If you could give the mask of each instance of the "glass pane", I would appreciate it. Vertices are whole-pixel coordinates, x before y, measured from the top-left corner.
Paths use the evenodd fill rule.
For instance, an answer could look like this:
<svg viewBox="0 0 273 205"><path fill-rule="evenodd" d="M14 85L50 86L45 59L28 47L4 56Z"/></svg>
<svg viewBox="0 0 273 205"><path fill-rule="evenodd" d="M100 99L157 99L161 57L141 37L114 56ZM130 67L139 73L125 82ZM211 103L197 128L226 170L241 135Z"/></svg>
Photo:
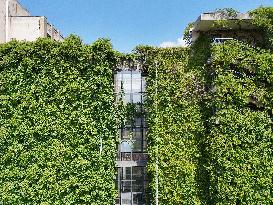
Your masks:
<svg viewBox="0 0 273 205"><path fill-rule="evenodd" d="M122 78L123 86L124 93L131 93L131 74L123 74L123 80Z"/></svg>
<svg viewBox="0 0 273 205"><path fill-rule="evenodd" d="M138 128L140 129L133 129L133 139L136 140L141 140L142 138L142 129Z"/></svg>
<svg viewBox="0 0 273 205"><path fill-rule="evenodd" d="M141 74L139 73L135 73L137 74L132 74L132 93L136 93L141 92Z"/></svg>
<svg viewBox="0 0 273 205"><path fill-rule="evenodd" d="M143 140L146 140L147 130L148 129L143 129Z"/></svg>
<svg viewBox="0 0 273 205"><path fill-rule="evenodd" d="M135 103L142 103L142 97L141 99L142 95L140 94L133 94L132 98L133 96L132 102Z"/></svg>
<svg viewBox="0 0 273 205"><path fill-rule="evenodd" d="M133 151L136 152L141 152L142 150L142 141L140 140L135 140L133 143Z"/></svg>
<svg viewBox="0 0 273 205"><path fill-rule="evenodd" d="M121 198L122 203L120 204L125 205L132 205L131 202L131 193L127 193L122 195L122 200Z"/></svg>
<svg viewBox="0 0 273 205"><path fill-rule="evenodd" d="M130 180L131 180L131 167L125 167L125 173L124 171L125 175L123 179Z"/></svg>
<svg viewBox="0 0 273 205"><path fill-rule="evenodd" d="M143 167L132 167L132 173L134 177L137 176L142 176L144 169L143 171Z"/></svg>
<svg viewBox="0 0 273 205"><path fill-rule="evenodd" d="M132 130L130 129L124 129L122 133L123 134L122 139L129 139L133 138L132 134Z"/></svg>
<svg viewBox="0 0 273 205"><path fill-rule="evenodd" d="M146 78L144 77L142 77L142 92L145 92L146 86Z"/></svg>
<svg viewBox="0 0 273 205"><path fill-rule="evenodd" d="M125 180L127 181L122 181L121 185L122 183L122 192L131 192L131 181L129 180L130 181Z"/></svg>
<svg viewBox="0 0 273 205"><path fill-rule="evenodd" d="M132 184L133 187L132 188L133 192L142 192L143 190L143 186L140 182L139 184L139 180L138 182L133 182L133 186Z"/></svg>
<svg viewBox="0 0 273 205"><path fill-rule="evenodd" d="M134 119L134 124L136 127L140 127L142 123L142 118L139 117Z"/></svg>
<svg viewBox="0 0 273 205"><path fill-rule="evenodd" d="M136 192L142 192L143 188L144 188L143 185L144 178L143 173L144 175L143 168L144 167L133 167L132 170L133 174L132 178L133 182L133 191Z"/></svg>
<svg viewBox="0 0 273 205"><path fill-rule="evenodd" d="M125 94L123 97L123 100L125 104L132 102L132 98L131 94L127 94L129 93Z"/></svg>
<svg viewBox="0 0 273 205"><path fill-rule="evenodd" d="M141 115L142 117L142 104L140 103L136 104L135 103L137 115L140 116Z"/></svg>
<svg viewBox="0 0 273 205"><path fill-rule="evenodd" d="M143 152L146 152L147 150L147 141L143 141Z"/></svg>
<svg viewBox="0 0 273 205"><path fill-rule="evenodd" d="M144 203L143 198L143 194L139 193L135 194L133 196L133 204L136 205L142 205Z"/></svg>
<svg viewBox="0 0 273 205"><path fill-rule="evenodd" d="M117 190L119 187L119 179L121 171L121 168L117 168L117 172L115 186Z"/></svg>
<svg viewBox="0 0 273 205"><path fill-rule="evenodd" d="M124 141L120 144L120 152L132 152L133 144L132 142Z"/></svg>
<svg viewBox="0 0 273 205"><path fill-rule="evenodd" d="M120 91L121 93L121 87L122 77L122 73L117 73L115 76L115 92L119 93Z"/></svg>
<svg viewBox="0 0 273 205"><path fill-rule="evenodd" d="M143 118L143 126L144 128L148 126L147 117L145 115Z"/></svg>

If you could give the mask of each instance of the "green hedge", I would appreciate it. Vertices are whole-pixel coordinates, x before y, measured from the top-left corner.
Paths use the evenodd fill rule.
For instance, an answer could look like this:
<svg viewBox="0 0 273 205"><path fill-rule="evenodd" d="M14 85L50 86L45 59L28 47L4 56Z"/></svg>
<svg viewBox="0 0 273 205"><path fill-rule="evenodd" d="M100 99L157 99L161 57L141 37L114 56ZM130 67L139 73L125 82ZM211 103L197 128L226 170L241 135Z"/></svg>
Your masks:
<svg viewBox="0 0 273 205"><path fill-rule="evenodd" d="M19 42L13 41L7 44L0 45L0 161L0 201L6 204L113 204L116 192L114 182L115 175L116 129L115 109L114 104L112 71L115 64L115 54L109 41L101 39L95 42L91 46L85 45L76 36L71 36L62 43L56 42L46 39L40 39L35 42ZM103 149L101 150L101 140Z"/></svg>

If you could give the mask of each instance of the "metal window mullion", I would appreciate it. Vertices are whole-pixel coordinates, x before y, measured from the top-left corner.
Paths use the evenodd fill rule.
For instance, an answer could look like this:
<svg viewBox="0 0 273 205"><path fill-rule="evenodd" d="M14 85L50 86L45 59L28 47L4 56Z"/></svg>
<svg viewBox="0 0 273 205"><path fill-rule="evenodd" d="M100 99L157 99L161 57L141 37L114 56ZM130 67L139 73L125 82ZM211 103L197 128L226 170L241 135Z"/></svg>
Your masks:
<svg viewBox="0 0 273 205"><path fill-rule="evenodd" d="M133 183L132 174L133 176L132 170L132 166L130 167L131 169L131 205L133 205Z"/></svg>

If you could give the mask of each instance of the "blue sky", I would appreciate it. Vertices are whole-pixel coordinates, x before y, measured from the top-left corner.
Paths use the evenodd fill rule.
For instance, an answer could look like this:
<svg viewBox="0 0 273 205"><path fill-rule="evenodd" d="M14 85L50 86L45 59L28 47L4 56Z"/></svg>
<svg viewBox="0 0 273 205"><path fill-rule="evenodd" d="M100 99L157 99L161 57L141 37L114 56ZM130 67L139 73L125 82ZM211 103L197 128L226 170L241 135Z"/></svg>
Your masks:
<svg viewBox="0 0 273 205"><path fill-rule="evenodd" d="M29 10L32 15L44 15L52 23L66 36L72 33L80 36L85 43L90 43L101 37L105 37L110 38L114 46L114 48L122 52L130 52L136 45L143 44L158 46L164 44L177 44L182 43L180 39L184 29L188 23L196 20L199 15L203 12L213 11L218 8L234 8L239 11L244 12L248 11L262 5L265 6L273 6L273 0L19 0L23 6Z"/></svg>

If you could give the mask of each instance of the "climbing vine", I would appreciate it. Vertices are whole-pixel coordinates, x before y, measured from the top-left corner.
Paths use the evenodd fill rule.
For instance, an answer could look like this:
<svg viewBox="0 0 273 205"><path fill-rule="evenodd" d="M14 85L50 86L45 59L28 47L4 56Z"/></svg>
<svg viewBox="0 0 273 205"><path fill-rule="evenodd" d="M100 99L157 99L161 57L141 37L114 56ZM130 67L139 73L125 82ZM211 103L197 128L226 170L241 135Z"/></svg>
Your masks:
<svg viewBox="0 0 273 205"><path fill-rule="evenodd" d="M152 178L150 184L151 193L150 200L151 205L155 203L155 195L157 187L156 180L157 173L158 173L159 189L159 200L160 204L199 204L197 185L195 178L197 171L197 162L199 154L197 138L202 131L202 124L200 110L198 105L199 97L202 93L202 86L198 79L199 73L197 72L188 70L189 54L190 50L187 48L172 48L164 49L149 47L139 47L137 53L144 61L145 72L147 73L147 98L146 105L148 113L148 125L149 129L148 136L148 148L149 156L148 171ZM158 159L158 171L155 165Z"/></svg>
<svg viewBox="0 0 273 205"><path fill-rule="evenodd" d="M114 105L112 72L116 62L116 57L109 40L100 39L89 46L82 43L78 37L71 36L62 43L44 39L40 39L35 42L19 42L13 41L9 43L0 45L0 173L0 201L5 204L113 204L116 194L114 181L115 175L116 135L116 113Z"/></svg>
<svg viewBox="0 0 273 205"><path fill-rule="evenodd" d="M272 189L272 125L272 53L264 47L254 47L242 42L234 40L221 44L214 44L206 34L202 34L189 48L169 48L139 47L137 53L144 66L144 70L147 74L147 103L149 132L148 136L149 144L148 148L149 154L148 171L151 177L150 187L151 191L150 199L152 204L155 204L156 190L158 188L159 203L166 204L271 204L273 200ZM265 28L270 34L270 13L260 13L271 9L261 8L252 12L255 24ZM231 15L238 15L231 10ZM158 161L158 170L156 165Z"/></svg>
<svg viewBox="0 0 273 205"><path fill-rule="evenodd" d="M264 36L264 43L262 46L268 49L273 49L273 11L273 7L260 7L258 8L253 10L249 12L252 17L252 20L253 24L259 27L262 29Z"/></svg>
<svg viewBox="0 0 273 205"><path fill-rule="evenodd" d="M115 101L113 89L113 69L120 66L120 62L127 62L126 67L133 68L137 62L141 64L142 72L146 74L147 83L145 108L148 114L148 147L149 159L148 164L150 203L154 205L157 191L160 204L168 205L195 204L273 204L272 184L273 164L272 142L273 56L272 52L273 44L273 8L262 7L249 12L252 18L252 24L258 26L257 30L263 32L264 44L255 46L235 40L219 44L212 43L212 39L204 33L191 45L185 48L158 48L147 46L138 46L132 55L124 55L114 51L108 40L100 39L91 45L84 45L79 38L72 36L62 42L53 42L47 39L40 39L35 42L12 42L0 45L0 199L4 204L113 204L116 194L114 182L117 136L117 128L120 123L134 124L133 116L142 115L134 104L129 103L125 106L120 100ZM224 18L236 20L238 12L232 9L222 9L215 13L223 17L215 27L226 27ZM185 32L185 40L190 44L189 30L193 24L189 24Z"/></svg>
<svg viewBox="0 0 273 205"><path fill-rule="evenodd" d="M206 148L209 156L208 170L210 174L210 189L213 202L219 204L271 204L273 199L272 190L272 165L273 160L271 146L272 148L272 118L271 77L266 74L271 72L272 67L272 54L264 50L256 49L252 48L245 44L235 41L231 41L223 44L213 46L212 51L212 62L211 67L214 73L214 78L211 85L215 88L211 92L211 101L210 105L213 113L208 120L210 124L209 129L209 133L207 138L208 144Z"/></svg>

